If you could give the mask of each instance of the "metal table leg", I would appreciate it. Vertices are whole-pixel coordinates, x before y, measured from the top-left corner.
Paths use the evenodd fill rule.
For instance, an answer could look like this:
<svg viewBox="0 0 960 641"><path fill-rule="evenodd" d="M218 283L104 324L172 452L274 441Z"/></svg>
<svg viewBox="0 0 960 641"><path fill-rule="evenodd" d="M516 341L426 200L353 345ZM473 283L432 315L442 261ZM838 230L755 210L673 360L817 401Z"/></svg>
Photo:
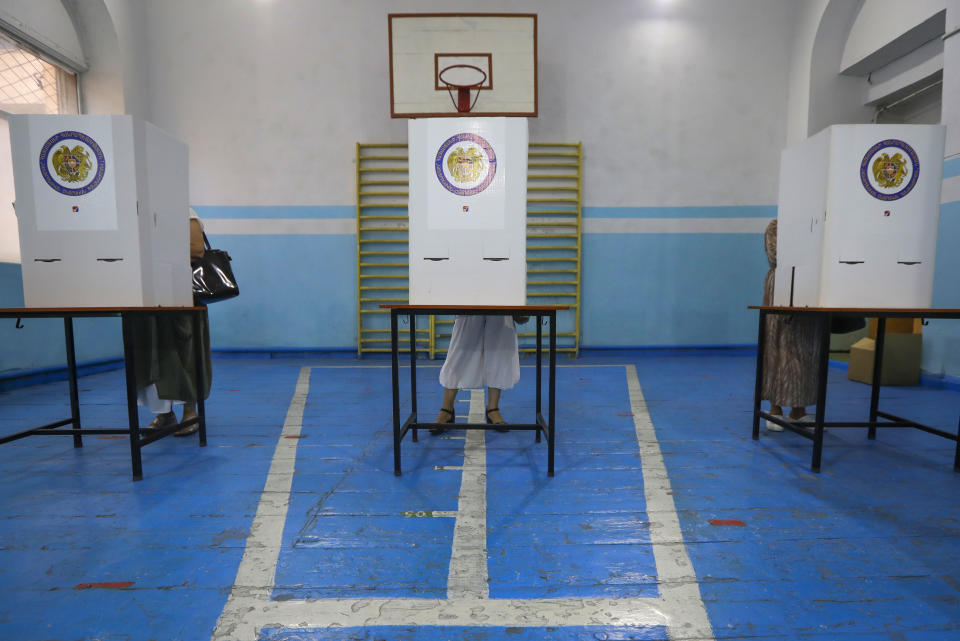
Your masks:
<svg viewBox="0 0 960 641"><path fill-rule="evenodd" d="M125 370L129 433L133 479L137 481L142 480L143 476L136 394L136 382L134 348L132 320L126 313L121 315Z"/></svg>
<svg viewBox="0 0 960 641"><path fill-rule="evenodd" d="M752 433L752 438L758 441L762 390L763 372L763 364L765 356L766 328L767 313L763 310L759 310L757 356L753 414Z"/></svg>
<svg viewBox="0 0 960 641"><path fill-rule="evenodd" d="M417 411L416 361L416 314L411 312L409 316L410 328L409 340L410 348L410 366L411 388L411 402L413 421L414 426L418 420ZM416 427L412 427L412 442L418 442L418 436Z"/></svg>
<svg viewBox="0 0 960 641"><path fill-rule="evenodd" d="M398 353L398 313L396 309L391 309L391 355L392 377L393 425L394 457L394 471L396 476L401 476L400 425L399 390L398 378L399 374Z"/></svg>
<svg viewBox="0 0 960 641"><path fill-rule="evenodd" d="M549 388L548 411L548 476L553 477L554 473L555 435L555 407L556 385L556 311L549 312L550 325L549 348Z"/></svg>
<svg viewBox="0 0 960 641"><path fill-rule="evenodd" d="M536 316L536 392L535 423L539 423L539 418L542 414L542 325L543 316L539 312ZM541 442L541 432L537 429L535 438L535 442Z"/></svg>
<svg viewBox="0 0 960 641"><path fill-rule="evenodd" d="M882 378L882 363L885 338L885 333L886 317L878 317L877 336L875 343L875 355L872 378L869 421L876 424L878 417L878 409L880 390ZM868 429L868 439L876 439L876 425L871 425Z"/></svg>
<svg viewBox="0 0 960 641"><path fill-rule="evenodd" d="M821 316L822 321L818 373L818 387L816 413L814 428L814 444L811 468L813 472L820 472L822 453L824 421L829 358L830 330L832 314L826 313Z"/></svg>
<svg viewBox="0 0 960 641"><path fill-rule="evenodd" d="M958 421L957 439L957 443L955 452L954 469L955 472L960 472L960 421Z"/></svg>
<svg viewBox="0 0 960 641"><path fill-rule="evenodd" d="M205 379L203 369L205 360L204 355L201 318L207 314L206 309L202 311L196 311L192 313L192 319L195 365L196 401L198 419L199 445L202 447L206 446L205 403L204 398L204 383Z"/></svg>
<svg viewBox="0 0 960 641"><path fill-rule="evenodd" d="M82 448L81 425L79 407L79 399L74 335L72 317L64 315L65 344L68 369L70 403L71 409L71 421L73 433L73 443L75 448Z"/></svg>

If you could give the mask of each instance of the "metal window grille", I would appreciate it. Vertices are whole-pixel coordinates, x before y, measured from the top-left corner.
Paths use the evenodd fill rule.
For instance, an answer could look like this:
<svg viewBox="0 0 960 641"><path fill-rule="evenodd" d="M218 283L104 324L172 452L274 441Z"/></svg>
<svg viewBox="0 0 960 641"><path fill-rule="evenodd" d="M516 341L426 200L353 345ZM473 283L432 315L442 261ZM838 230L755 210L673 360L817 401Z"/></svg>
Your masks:
<svg viewBox="0 0 960 641"><path fill-rule="evenodd" d="M10 38L0 34L0 110L11 113L57 114L66 113L78 113L77 86L76 75L48 62Z"/></svg>

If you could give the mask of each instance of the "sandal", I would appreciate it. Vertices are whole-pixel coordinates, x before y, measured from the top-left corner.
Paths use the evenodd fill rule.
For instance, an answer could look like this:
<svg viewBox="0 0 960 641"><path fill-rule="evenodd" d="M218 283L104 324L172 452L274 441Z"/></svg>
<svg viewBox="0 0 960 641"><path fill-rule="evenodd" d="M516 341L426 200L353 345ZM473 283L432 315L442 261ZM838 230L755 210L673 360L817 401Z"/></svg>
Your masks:
<svg viewBox="0 0 960 641"><path fill-rule="evenodd" d="M445 408L441 407L440 411L450 415L450 421L444 421L444 423L455 423L455 415L454 410L449 410ZM434 427L429 429L430 435L437 435L442 434L447 431L447 428L441 427Z"/></svg>
<svg viewBox="0 0 960 641"><path fill-rule="evenodd" d="M504 421L495 423L491 418L490 415L491 412L499 412L499 408L497 407L486 409L486 420L487 424L496 425L502 425L507 423ZM497 427L495 431L502 432L507 432L510 430L507 428L503 428Z"/></svg>

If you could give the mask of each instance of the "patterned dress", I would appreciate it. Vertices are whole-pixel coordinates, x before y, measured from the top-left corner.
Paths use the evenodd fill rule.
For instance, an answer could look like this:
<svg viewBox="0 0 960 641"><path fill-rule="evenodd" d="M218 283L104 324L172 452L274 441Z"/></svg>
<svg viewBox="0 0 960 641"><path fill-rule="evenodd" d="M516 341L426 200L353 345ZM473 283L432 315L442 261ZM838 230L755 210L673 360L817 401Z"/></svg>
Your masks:
<svg viewBox="0 0 960 641"><path fill-rule="evenodd" d="M763 368L762 399L785 408L815 406L817 395L817 378L820 350L820 334L823 327L823 319L804 316L771 315L766 318L766 344ZM775 269L777 265L777 220L773 219L767 227L764 237L766 254L770 268L764 281L763 306L773 305Z"/></svg>

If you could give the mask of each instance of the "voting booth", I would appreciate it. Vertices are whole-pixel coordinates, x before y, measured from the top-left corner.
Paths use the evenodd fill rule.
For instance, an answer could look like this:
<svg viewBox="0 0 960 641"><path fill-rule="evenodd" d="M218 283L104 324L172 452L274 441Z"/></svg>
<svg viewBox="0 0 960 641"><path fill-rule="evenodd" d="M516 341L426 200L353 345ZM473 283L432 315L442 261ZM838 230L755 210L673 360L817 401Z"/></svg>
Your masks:
<svg viewBox="0 0 960 641"><path fill-rule="evenodd" d="M536 14L431 13L403 14L388 15L391 117L408 119L409 304L418 305L526 306L526 236L528 137L527 118L538 116Z"/></svg>
<svg viewBox="0 0 960 641"><path fill-rule="evenodd" d="M410 304L526 305L526 199L528 131L526 118L427 118L409 120L409 208Z"/></svg>
<svg viewBox="0 0 960 641"><path fill-rule="evenodd" d="M835 125L782 153L778 215L778 248L774 302L777 306L911 308L929 308L931 304L940 204L945 128L939 125Z"/></svg>
<svg viewBox="0 0 960 641"><path fill-rule="evenodd" d="M151 124L129 116L93 115L14 115L9 117L25 303L26 307L192 306L193 302L189 254L188 151L185 144Z"/></svg>

